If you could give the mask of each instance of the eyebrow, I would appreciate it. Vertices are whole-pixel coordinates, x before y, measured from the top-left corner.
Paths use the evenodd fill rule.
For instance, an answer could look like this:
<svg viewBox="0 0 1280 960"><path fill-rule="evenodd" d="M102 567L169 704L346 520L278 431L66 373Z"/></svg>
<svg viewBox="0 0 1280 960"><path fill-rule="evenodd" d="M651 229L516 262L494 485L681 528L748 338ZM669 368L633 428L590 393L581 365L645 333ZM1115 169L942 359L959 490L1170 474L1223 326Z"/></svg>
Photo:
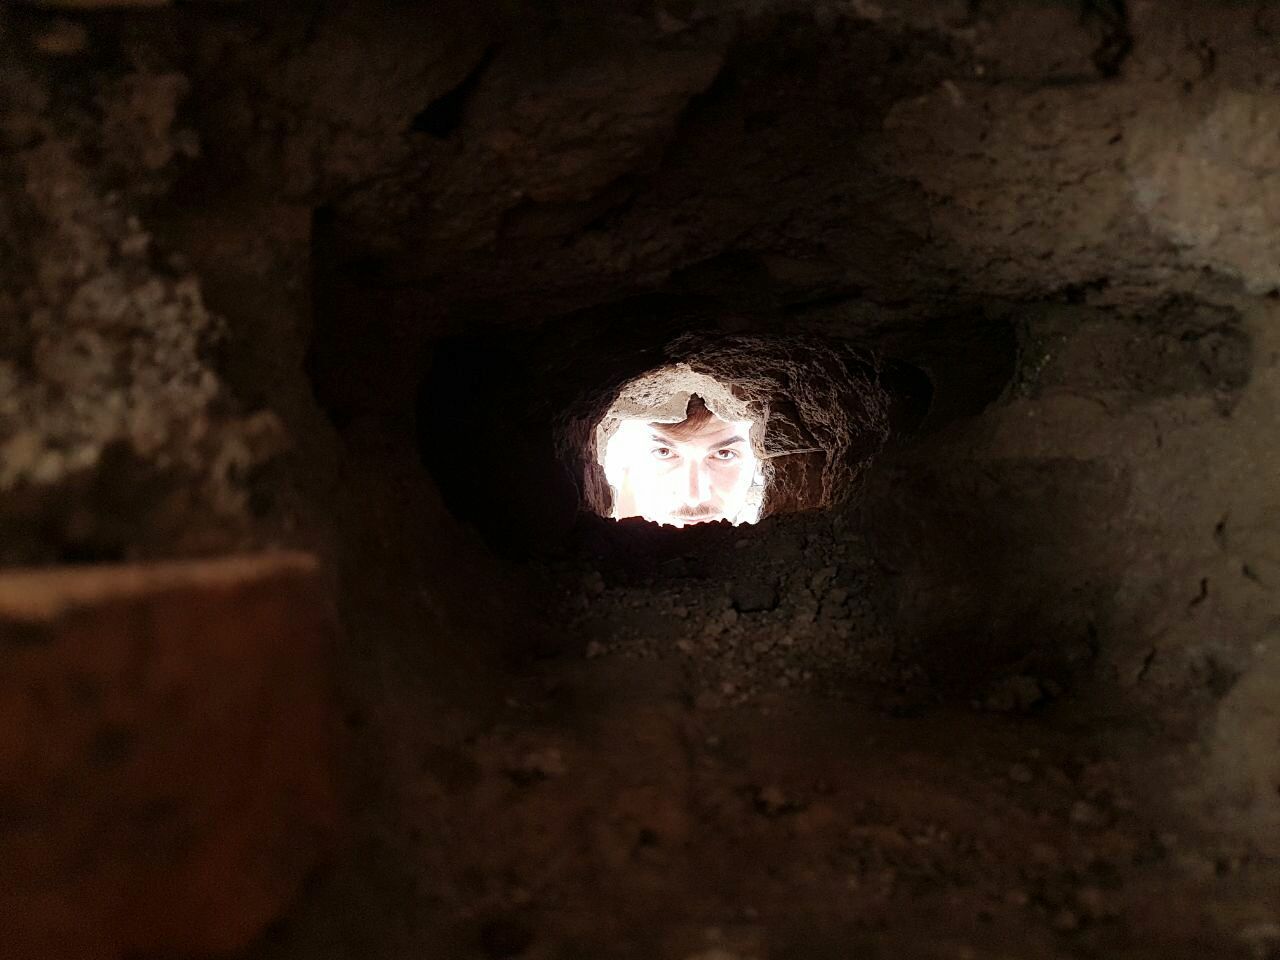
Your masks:
<svg viewBox="0 0 1280 960"><path fill-rule="evenodd" d="M733 435L726 439L717 441L709 445L717 447L726 447L738 443L746 443L745 438L740 435ZM651 440L667 443L676 443L681 442L658 431L651 432Z"/></svg>

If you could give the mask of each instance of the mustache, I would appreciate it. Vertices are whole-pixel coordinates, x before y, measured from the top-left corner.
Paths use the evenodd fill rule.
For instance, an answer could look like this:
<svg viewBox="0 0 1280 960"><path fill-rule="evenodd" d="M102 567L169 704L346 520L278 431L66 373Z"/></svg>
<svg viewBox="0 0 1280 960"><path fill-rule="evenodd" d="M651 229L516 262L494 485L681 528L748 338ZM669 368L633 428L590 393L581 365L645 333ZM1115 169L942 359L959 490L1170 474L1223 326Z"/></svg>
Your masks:
<svg viewBox="0 0 1280 960"><path fill-rule="evenodd" d="M672 511L670 515L684 519L704 519L720 515L720 511L712 507L696 506L698 507L681 506Z"/></svg>

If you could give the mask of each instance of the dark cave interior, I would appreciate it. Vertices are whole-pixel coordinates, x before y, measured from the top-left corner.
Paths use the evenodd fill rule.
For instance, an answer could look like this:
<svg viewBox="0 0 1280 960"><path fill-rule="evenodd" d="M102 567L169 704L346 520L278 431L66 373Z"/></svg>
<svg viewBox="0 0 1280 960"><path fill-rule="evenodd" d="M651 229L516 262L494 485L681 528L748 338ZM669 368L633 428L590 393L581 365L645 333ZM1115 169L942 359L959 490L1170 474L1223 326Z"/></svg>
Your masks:
<svg viewBox="0 0 1280 960"><path fill-rule="evenodd" d="M1280 410L1280 6L1271 2L998 0L524 2L46 0L0 7L0 921L16 960L526 958L530 960L758 960L1280 957L1280 450L1273 439ZM645 417L702 376L720 385L711 402L757 425L769 480L759 524L668 527L611 515L596 433L618 407Z"/></svg>

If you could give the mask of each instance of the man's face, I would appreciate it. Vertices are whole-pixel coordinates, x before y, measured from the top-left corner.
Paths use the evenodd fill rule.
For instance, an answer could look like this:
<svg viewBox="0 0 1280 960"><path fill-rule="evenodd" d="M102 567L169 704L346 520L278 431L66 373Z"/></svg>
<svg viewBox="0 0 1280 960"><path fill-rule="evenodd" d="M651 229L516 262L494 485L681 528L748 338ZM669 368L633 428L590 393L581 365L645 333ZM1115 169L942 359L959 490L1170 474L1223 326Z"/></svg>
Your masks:
<svg viewBox="0 0 1280 960"><path fill-rule="evenodd" d="M622 423L610 443L610 456L623 466L610 481L616 485L617 517L640 516L652 521L676 526L727 519L736 522L746 504L747 495L758 466L748 440L750 421L729 422L710 415L697 426L627 421Z"/></svg>

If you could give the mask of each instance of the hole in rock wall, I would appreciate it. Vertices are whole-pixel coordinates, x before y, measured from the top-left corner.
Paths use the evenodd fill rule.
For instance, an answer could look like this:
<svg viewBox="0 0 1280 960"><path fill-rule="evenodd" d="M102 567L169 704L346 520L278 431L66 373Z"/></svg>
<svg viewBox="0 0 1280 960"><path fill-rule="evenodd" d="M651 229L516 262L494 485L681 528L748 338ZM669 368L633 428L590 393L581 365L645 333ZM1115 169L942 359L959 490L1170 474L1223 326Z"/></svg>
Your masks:
<svg viewBox="0 0 1280 960"><path fill-rule="evenodd" d="M541 338L487 336L438 342L418 393L418 447L451 513L475 526L491 543L536 553L562 540L583 518L641 518L675 527L718 521L749 525L768 515L833 507L854 497L892 430L919 421L931 395L928 376L907 364L893 363L845 341L820 337L684 332L622 350L608 339L607 330L590 338L557 332Z"/></svg>
<svg viewBox="0 0 1280 960"><path fill-rule="evenodd" d="M805 336L730 335L696 332L676 337L662 348L668 362L586 398L560 426L559 448L568 462L581 464L583 506L601 516L622 519L637 516L675 526L718 520L752 524L765 515L831 507L855 495L873 459L889 437L893 404L881 358L845 342Z"/></svg>
<svg viewBox="0 0 1280 960"><path fill-rule="evenodd" d="M608 487L610 509L599 511L612 519L641 518L674 527L725 520L735 525L754 524L761 518L777 468L789 475L780 457L809 457L809 467L823 466L849 441L852 474L842 476L828 494L818 490L810 502L795 500L798 507L827 506L846 498L860 469L868 466L877 444L890 434L907 433L922 420L931 399L932 384L919 368L866 355L862 379L845 374L832 379L831 368L818 361L825 350L836 360L843 348L819 345L818 340L746 338L726 355L742 364L751 355L762 369L749 381L765 394L747 402L721 381L682 362L652 370L624 385L596 428L594 442ZM810 392L846 407L844 414L860 424L863 435L855 439L837 429L811 446L797 446L797 433L785 447L770 443L765 428L776 411L775 425L785 430L785 418L797 416L794 393ZM800 365L779 377L781 354L799 348ZM775 509L788 496L785 487L774 499ZM838 422L841 414L828 410L825 415ZM768 370L774 370L774 383L769 386ZM845 433L858 432L847 423Z"/></svg>

